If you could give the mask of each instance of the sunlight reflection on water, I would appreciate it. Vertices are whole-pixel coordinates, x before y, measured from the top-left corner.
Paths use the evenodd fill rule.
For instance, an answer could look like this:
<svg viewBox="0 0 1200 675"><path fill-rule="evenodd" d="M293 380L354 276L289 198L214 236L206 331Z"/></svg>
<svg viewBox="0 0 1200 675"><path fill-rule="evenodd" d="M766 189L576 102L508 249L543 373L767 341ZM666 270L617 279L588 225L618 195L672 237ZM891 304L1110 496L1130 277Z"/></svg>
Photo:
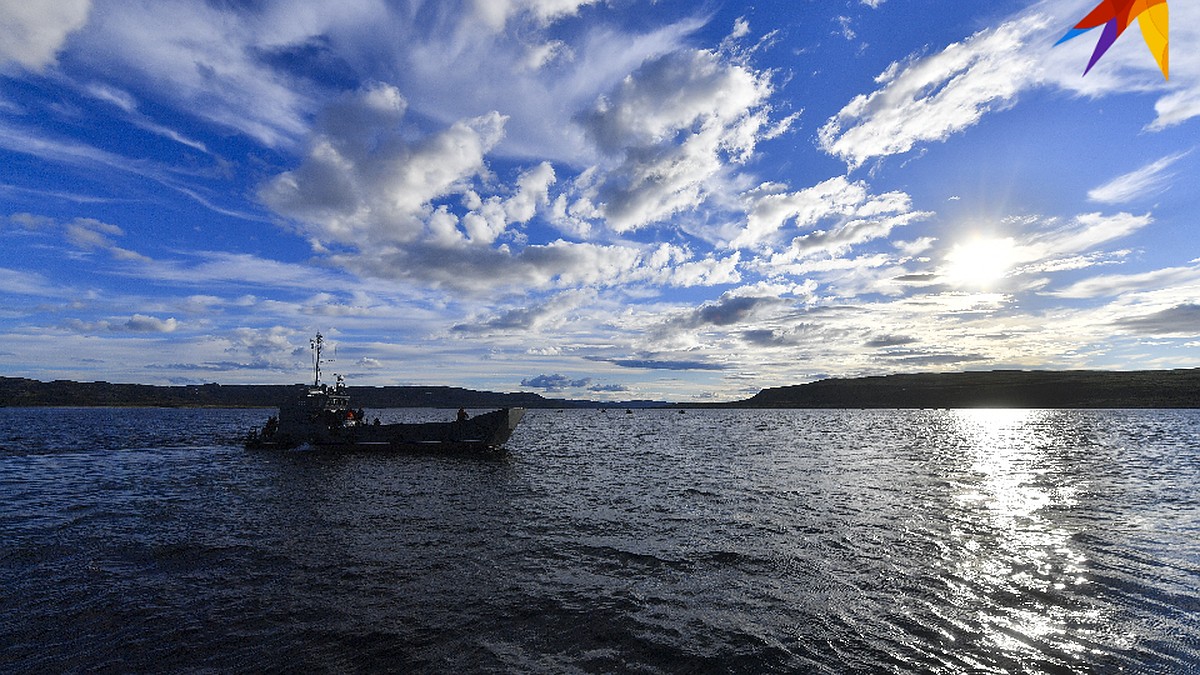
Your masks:
<svg viewBox="0 0 1200 675"><path fill-rule="evenodd" d="M1057 450L1062 441L1056 434L1060 412L1040 410L987 409L952 411L957 432L963 439L972 470L981 477L975 488L966 491L957 498L967 508L982 509L990 521L990 529L998 539L995 548L1001 555L967 544L977 554L963 559L957 571L971 586L986 588L1006 599L982 611L977 621L988 630L988 638L999 650L1034 658L1044 649L1058 650L1077 659L1085 654L1098 635L1089 627L1105 619L1096 608L1058 601L1057 593L1068 587L1087 583L1084 554L1072 544L1076 531L1053 518L1048 509L1073 507L1078 487L1057 479L1048 484L1038 480L1053 469L1049 455Z"/></svg>

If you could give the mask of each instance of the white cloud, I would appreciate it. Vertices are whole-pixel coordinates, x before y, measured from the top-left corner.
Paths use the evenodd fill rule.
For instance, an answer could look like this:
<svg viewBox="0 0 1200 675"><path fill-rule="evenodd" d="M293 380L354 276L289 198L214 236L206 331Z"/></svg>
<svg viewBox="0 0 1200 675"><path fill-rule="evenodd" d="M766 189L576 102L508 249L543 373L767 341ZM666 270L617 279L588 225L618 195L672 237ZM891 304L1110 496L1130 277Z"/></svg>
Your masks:
<svg viewBox="0 0 1200 675"><path fill-rule="evenodd" d="M497 295L507 293L579 288L609 288L632 284L654 284L666 286L690 286L732 283L739 279L737 256L708 257L697 260L685 250L668 244L651 245L579 243L559 239L545 244L530 245L515 251L508 247L470 246L415 242L401 246L387 246L331 256L335 263L359 274L378 279L407 280L438 289Z"/></svg>
<svg viewBox="0 0 1200 675"><path fill-rule="evenodd" d="M1129 293L1175 286L1200 284L1200 271L1192 267L1169 267L1150 271L1126 274L1098 275L1074 283L1062 289L1049 293L1058 297L1069 298L1088 299L1121 295Z"/></svg>
<svg viewBox="0 0 1200 675"><path fill-rule="evenodd" d="M503 203L507 217L513 222L524 223L531 219L535 214L538 207L547 205L549 201L549 189L556 179L553 167L548 162L544 162L521 174L516 181L517 192Z"/></svg>
<svg viewBox="0 0 1200 675"><path fill-rule="evenodd" d="M408 121L408 102L397 87L380 82L343 97L322 113L302 165L268 180L258 193L265 204L298 223L301 231L312 238L318 251L349 269L378 278L405 279L465 291L525 285L541 289L654 282L676 287L739 281L739 255L697 256L679 246L557 241L529 246L521 226L544 208L549 219L574 237L589 240L594 222L617 232L630 231L693 207L724 184L727 161L745 161L754 148L767 113L763 105L771 89L764 76L706 51L686 50L649 60L580 119L601 151L600 163L577 174L552 200L556 169L545 161L519 172L511 187L489 169L487 159L501 144L510 120L498 112L452 122L447 128L419 133Z"/></svg>
<svg viewBox="0 0 1200 675"><path fill-rule="evenodd" d="M904 65L894 64L878 79L884 85L874 93L857 96L819 129L819 144L825 151L842 159L853 169L871 159L906 152L921 142L940 141L977 123L985 113L1011 105L1020 91L1039 80L1040 70L1027 45L1029 36L1046 28L1046 19L1033 15L1017 18L993 29L985 29L960 43L952 44L939 53Z"/></svg>
<svg viewBox="0 0 1200 675"><path fill-rule="evenodd" d="M173 317L165 319L139 314L134 314L130 319L123 324L123 329L133 332L166 333L174 332L179 326L179 322Z"/></svg>
<svg viewBox="0 0 1200 675"><path fill-rule="evenodd" d="M1189 88L1174 91L1158 99L1155 104L1156 118L1146 127L1151 131L1160 131L1183 123L1187 121L1200 116L1200 85L1193 85Z"/></svg>
<svg viewBox="0 0 1200 675"><path fill-rule="evenodd" d="M297 25L315 12L298 9L288 3L271 3L262 7L262 13L220 7L212 3L165 0L147 4L108 0L98 0L87 25L72 40L72 50L86 57L78 62L92 81L137 92L152 86L157 97L190 114L241 132L269 146L286 146L304 135L307 115L313 107L310 92L262 58L276 49L279 32ZM344 2L311 25L318 31L328 29L336 20L350 22L359 16L365 3ZM270 16L270 11L291 17ZM301 40L317 35L309 32Z"/></svg>
<svg viewBox="0 0 1200 675"><path fill-rule="evenodd" d="M1056 258L1088 252L1103 244L1126 237L1151 224L1153 220L1149 214L1138 215L1123 212L1107 216L1097 213L1079 214L1067 225L1028 236L1025 243L1016 249L1023 260L1045 262Z"/></svg>
<svg viewBox="0 0 1200 675"><path fill-rule="evenodd" d="M506 310L497 314L490 306L486 315L474 317L468 321L454 325L450 330L460 333L491 334L502 333L515 333L525 336L538 333L547 328L562 326L567 320L569 315L575 312L581 305L595 300L595 294L587 291L567 291L553 296L546 302L535 304L526 304Z"/></svg>
<svg viewBox="0 0 1200 675"><path fill-rule="evenodd" d="M106 320L91 322L75 319L70 319L63 324L69 329L76 332L88 334L103 333L173 333L180 327L180 323L173 317L165 319L142 314L134 314L127 319L114 321Z"/></svg>
<svg viewBox="0 0 1200 675"><path fill-rule="evenodd" d="M540 25L546 25L564 17L575 15L581 7L595 3L598 0L472 0L472 6L477 15L490 28L497 31L503 29L511 17L527 11Z"/></svg>
<svg viewBox="0 0 1200 675"><path fill-rule="evenodd" d="M0 3L0 68L7 62L14 62L27 69L38 71L55 63L57 54L70 34L82 28L87 20L91 5L90 0L19 0Z"/></svg>
<svg viewBox="0 0 1200 675"><path fill-rule="evenodd" d="M28 271L5 268L0 268L0 291L6 294L36 296L58 296L65 290L42 275Z"/></svg>
<svg viewBox="0 0 1200 675"><path fill-rule="evenodd" d="M117 260L145 262L150 259L134 251L118 246L113 237L122 237L126 234L119 226L91 218L77 218L61 223L53 218L26 213L16 213L9 217L9 221L29 231L51 232L62 237L67 244L80 251L104 251Z"/></svg>
<svg viewBox="0 0 1200 675"><path fill-rule="evenodd" d="M602 164L598 183L581 192L583 197L599 206L608 226L620 233L658 222L701 203L728 162L744 162L753 151L768 117L764 106L772 88L766 77L740 65L723 62L715 52L692 50L671 53L643 64L582 118L592 140L617 163Z"/></svg>
<svg viewBox="0 0 1200 675"><path fill-rule="evenodd" d="M260 198L275 211L303 223L306 231L321 241L369 246L417 240L426 232L424 220L430 215L430 201L467 190L470 181L484 171L484 155L502 139L505 118L496 112L457 122L414 143L401 132L407 103L394 86L379 84L344 98L325 112L321 129L311 142L309 153L300 167L275 177L260 189ZM486 231L491 227L502 227L478 213L467 225L468 237L490 243L499 233ZM450 228L444 216L434 224L435 236L445 239ZM543 168L540 180L548 182Z"/></svg>
<svg viewBox="0 0 1200 675"><path fill-rule="evenodd" d="M360 79L388 82L400 88L419 114L444 125L494 109L509 117L505 138L496 151L506 156L584 165L594 162L596 151L574 118L644 63L681 49L689 36L703 25L703 20L689 17L661 26L650 20L639 23L652 28L639 32L619 29L606 21L572 22L560 10L582 5L578 3L496 2L496 22L481 21L474 8L463 9L461 2L396 3L387 16L375 17L374 23L388 26L388 40L382 42L377 26L357 25L313 34L329 37L330 56L344 60ZM476 5L490 12L491 2ZM502 16L505 29L495 29Z"/></svg>
<svg viewBox="0 0 1200 675"><path fill-rule="evenodd" d="M1127 32L1085 78L1081 75L1099 36L1097 31L1054 48L1050 46L1094 6L1095 2L1043 0L997 26L982 31L935 54L892 64L875 80L882 85L877 91L858 96L822 126L818 134L820 148L857 168L872 159L907 152L922 143L943 141L977 123L985 114L1012 106L1022 91L1039 86L1051 86L1083 96L1098 97L1135 92L1156 93L1155 116L1145 127L1151 131L1162 131L1200 115L1200 60L1193 52L1176 48L1171 61L1171 81L1166 83L1134 27ZM1172 7L1171 40L1175 45L1200 44L1200 4L1178 3Z"/></svg>
<svg viewBox="0 0 1200 675"><path fill-rule="evenodd" d="M806 233L792 239L796 255L809 255L819 251L834 253L845 247L887 235L893 228L931 215L913 210L910 197L902 191L873 195L864 181L851 181L839 175L800 191L784 192L780 185L767 184L745 195L747 215L745 228L734 237L730 246L755 248L770 244L779 239L785 228ZM828 229L808 232L827 220L831 222Z"/></svg>
<svg viewBox="0 0 1200 675"><path fill-rule="evenodd" d="M1173 165L1189 153L1184 152L1166 156L1129 173L1121 175L1102 185L1089 191L1088 198L1093 201L1110 204L1127 202L1139 198L1151 197L1166 189L1174 174L1166 171Z"/></svg>
<svg viewBox="0 0 1200 675"><path fill-rule="evenodd" d="M208 152L207 147L203 143L187 137L175 130L157 123L138 111L138 104L135 98L129 93L116 87L97 82L93 82L84 86L83 90L87 95L102 101L112 104L125 113L132 124L146 130L203 152Z"/></svg>

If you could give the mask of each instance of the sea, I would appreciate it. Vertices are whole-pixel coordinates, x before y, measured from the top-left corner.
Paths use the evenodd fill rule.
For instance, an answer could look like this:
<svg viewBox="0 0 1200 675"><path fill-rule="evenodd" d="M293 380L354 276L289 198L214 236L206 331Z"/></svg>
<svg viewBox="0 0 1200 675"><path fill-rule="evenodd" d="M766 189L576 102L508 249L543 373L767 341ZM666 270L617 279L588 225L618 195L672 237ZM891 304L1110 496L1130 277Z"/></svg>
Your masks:
<svg viewBox="0 0 1200 675"><path fill-rule="evenodd" d="M530 410L503 453L488 457L244 450L240 438L269 415L265 410L0 408L0 672L611 673L1200 673L1200 410ZM384 421L453 419L452 410L369 410Z"/></svg>

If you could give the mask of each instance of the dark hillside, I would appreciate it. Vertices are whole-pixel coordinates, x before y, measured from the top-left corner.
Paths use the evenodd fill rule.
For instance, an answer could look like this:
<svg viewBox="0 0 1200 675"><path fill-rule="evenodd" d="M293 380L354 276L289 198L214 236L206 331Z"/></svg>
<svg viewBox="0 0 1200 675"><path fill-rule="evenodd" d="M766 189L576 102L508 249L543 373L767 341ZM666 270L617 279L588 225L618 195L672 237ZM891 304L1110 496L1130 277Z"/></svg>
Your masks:
<svg viewBox="0 0 1200 675"><path fill-rule="evenodd" d="M967 407L1064 408L1200 408L1200 369L1116 372L1102 371L1025 371L1003 370L980 372L907 374L849 379L834 379L764 390L750 399L729 405L740 407L861 408L944 408Z"/></svg>
<svg viewBox="0 0 1200 675"><path fill-rule="evenodd" d="M223 385L217 384L169 386L62 381L44 382L22 378L0 377L0 407L35 406L214 407L274 407L303 385ZM449 387L388 386L384 387L349 387L354 405L369 408L404 407L570 407L596 405L588 402L547 399L535 393L496 393Z"/></svg>

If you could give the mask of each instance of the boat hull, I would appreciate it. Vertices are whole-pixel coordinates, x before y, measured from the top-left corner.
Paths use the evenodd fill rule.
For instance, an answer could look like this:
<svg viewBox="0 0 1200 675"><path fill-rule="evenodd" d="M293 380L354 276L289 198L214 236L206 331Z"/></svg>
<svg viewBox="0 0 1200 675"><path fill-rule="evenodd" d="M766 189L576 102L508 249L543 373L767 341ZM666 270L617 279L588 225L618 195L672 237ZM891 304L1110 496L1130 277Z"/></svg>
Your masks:
<svg viewBox="0 0 1200 675"><path fill-rule="evenodd" d="M459 421L404 424L305 425L300 427L288 426L248 437L245 444L248 449L289 449L303 446L312 450L451 453L493 452L501 448L508 440L526 411L522 408L506 408Z"/></svg>

